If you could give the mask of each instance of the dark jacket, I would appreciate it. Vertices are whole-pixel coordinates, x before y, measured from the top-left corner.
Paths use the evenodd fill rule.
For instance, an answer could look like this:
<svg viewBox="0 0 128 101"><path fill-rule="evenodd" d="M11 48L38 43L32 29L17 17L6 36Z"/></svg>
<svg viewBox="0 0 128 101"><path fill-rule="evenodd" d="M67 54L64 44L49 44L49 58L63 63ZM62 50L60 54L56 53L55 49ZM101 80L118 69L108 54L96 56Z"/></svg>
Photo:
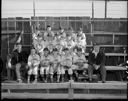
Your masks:
<svg viewBox="0 0 128 101"><path fill-rule="evenodd" d="M105 61L106 57L105 59L105 53L102 51L99 52L95 58L95 54L93 52L92 54L92 50L89 54L88 61L89 64L92 65L94 64L99 65L105 65Z"/></svg>
<svg viewBox="0 0 128 101"><path fill-rule="evenodd" d="M28 59L27 54L25 51L21 51L20 53L16 50L12 52L11 57L11 64L13 65L17 65L15 64L23 62L27 63L27 57Z"/></svg>

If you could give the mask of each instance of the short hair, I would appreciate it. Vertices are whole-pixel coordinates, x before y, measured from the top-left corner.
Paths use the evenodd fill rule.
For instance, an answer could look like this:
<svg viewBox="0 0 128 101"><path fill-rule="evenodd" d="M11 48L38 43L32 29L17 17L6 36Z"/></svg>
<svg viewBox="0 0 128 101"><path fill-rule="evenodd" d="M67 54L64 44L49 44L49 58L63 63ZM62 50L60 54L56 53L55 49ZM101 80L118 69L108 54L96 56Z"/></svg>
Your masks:
<svg viewBox="0 0 128 101"><path fill-rule="evenodd" d="M63 29L60 25L59 30L65 29L64 28Z"/></svg>
<svg viewBox="0 0 128 101"><path fill-rule="evenodd" d="M34 44L33 46L32 44L31 49L35 49Z"/></svg>
<svg viewBox="0 0 128 101"><path fill-rule="evenodd" d="M35 48L31 48L31 51L34 50L36 51Z"/></svg>
<svg viewBox="0 0 128 101"><path fill-rule="evenodd" d="M36 26L36 30L39 30L38 26L37 28Z"/></svg>
<svg viewBox="0 0 128 101"><path fill-rule="evenodd" d="M63 28L60 26L59 29L60 30Z"/></svg>
<svg viewBox="0 0 128 101"><path fill-rule="evenodd" d="M31 50L36 48L32 47L31 46Z"/></svg>
<svg viewBox="0 0 128 101"><path fill-rule="evenodd" d="M49 49L48 48L44 48L43 52L44 51L49 51Z"/></svg>
<svg viewBox="0 0 128 101"><path fill-rule="evenodd" d="M71 27L69 27L68 30L73 30L73 28Z"/></svg>
<svg viewBox="0 0 128 101"><path fill-rule="evenodd" d="M84 30L80 27L79 29L78 27L78 31L80 31Z"/></svg>
<svg viewBox="0 0 128 101"><path fill-rule="evenodd" d="M67 51L70 50L66 47L67 48L63 48L63 51Z"/></svg>
<svg viewBox="0 0 128 101"><path fill-rule="evenodd" d="M47 24L47 28L52 26L48 25Z"/></svg>
<svg viewBox="0 0 128 101"><path fill-rule="evenodd" d="M77 48L78 53L79 52L82 52L82 48Z"/></svg>
<svg viewBox="0 0 128 101"><path fill-rule="evenodd" d="M53 52L57 52L58 50L59 49L55 48L54 47Z"/></svg>
<svg viewBox="0 0 128 101"><path fill-rule="evenodd" d="M93 45L92 49L94 49L95 46L98 46L100 49L99 44L95 43L93 43Z"/></svg>

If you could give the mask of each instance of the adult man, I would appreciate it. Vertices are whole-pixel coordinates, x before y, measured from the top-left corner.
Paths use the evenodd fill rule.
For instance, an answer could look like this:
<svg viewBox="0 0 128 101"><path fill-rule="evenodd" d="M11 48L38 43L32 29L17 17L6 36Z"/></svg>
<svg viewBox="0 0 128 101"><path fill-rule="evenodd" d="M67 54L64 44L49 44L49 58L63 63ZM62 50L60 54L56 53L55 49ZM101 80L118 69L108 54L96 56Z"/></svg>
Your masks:
<svg viewBox="0 0 128 101"><path fill-rule="evenodd" d="M105 53L104 52L99 50L100 49L99 45L95 44L94 43L93 50L89 53L88 64L89 62L88 72L89 80L91 83L92 79L93 70L99 70L102 78L102 83L105 83L106 79L106 75L105 62Z"/></svg>
<svg viewBox="0 0 128 101"><path fill-rule="evenodd" d="M21 78L21 74L20 70L23 69L25 70L24 73L26 72L25 67L26 67L27 59L28 58L26 52L24 51L22 51L22 45L19 43L16 44L16 49L12 52L11 57L11 66L9 67L13 68L14 66L15 69L17 80L20 84L22 82Z"/></svg>

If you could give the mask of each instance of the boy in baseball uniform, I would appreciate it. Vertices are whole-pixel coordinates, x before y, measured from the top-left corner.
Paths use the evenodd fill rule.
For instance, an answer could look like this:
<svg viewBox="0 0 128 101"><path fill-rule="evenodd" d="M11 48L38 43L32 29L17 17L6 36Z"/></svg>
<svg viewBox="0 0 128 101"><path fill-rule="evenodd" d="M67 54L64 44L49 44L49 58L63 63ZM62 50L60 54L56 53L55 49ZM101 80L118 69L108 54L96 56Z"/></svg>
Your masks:
<svg viewBox="0 0 128 101"><path fill-rule="evenodd" d="M50 29L52 29L51 26L48 25L46 31L44 33L44 39L50 42L53 40L55 33Z"/></svg>
<svg viewBox="0 0 128 101"><path fill-rule="evenodd" d="M51 59L51 55L50 57L48 48L44 48L44 50L42 51L44 51L42 55L41 53L41 61L40 66L41 64L40 70L40 74L44 82L47 82L48 81L49 73L50 65ZM46 73L46 78L45 76Z"/></svg>
<svg viewBox="0 0 128 101"><path fill-rule="evenodd" d="M37 54L36 53L35 49L31 49L31 53L28 58L28 69L29 67L28 74L28 80L27 80L29 84L30 80L30 76L33 74L35 77L34 83L38 82L37 81L38 69L40 62L40 56Z"/></svg>
<svg viewBox="0 0 128 101"><path fill-rule="evenodd" d="M68 48L64 48L63 50L65 54L64 53L61 57L61 65L63 69L62 69L61 73L64 75L65 74L65 70L68 70L68 73L70 77L70 80L72 80L72 74L73 74L71 66L72 66L72 54L71 56L70 52Z"/></svg>
<svg viewBox="0 0 128 101"><path fill-rule="evenodd" d="M57 48L55 48L53 49L52 60L52 64L50 68L50 73L51 77L50 75L52 81L53 79L53 75L56 71L57 73L57 82L61 81L60 80L60 70L59 72L60 68L61 56L60 55Z"/></svg>
<svg viewBox="0 0 128 101"><path fill-rule="evenodd" d="M80 70L78 69L82 70L86 70L88 67L87 61L84 54L82 52L82 48L77 47L79 48L77 48L77 53L73 55L73 63L72 68L74 71L77 78L78 78L78 74L77 70Z"/></svg>
<svg viewBox="0 0 128 101"><path fill-rule="evenodd" d="M79 30L77 34L77 46L82 48L82 52L84 52L86 47L86 37L84 32L83 34L82 28L79 28Z"/></svg>

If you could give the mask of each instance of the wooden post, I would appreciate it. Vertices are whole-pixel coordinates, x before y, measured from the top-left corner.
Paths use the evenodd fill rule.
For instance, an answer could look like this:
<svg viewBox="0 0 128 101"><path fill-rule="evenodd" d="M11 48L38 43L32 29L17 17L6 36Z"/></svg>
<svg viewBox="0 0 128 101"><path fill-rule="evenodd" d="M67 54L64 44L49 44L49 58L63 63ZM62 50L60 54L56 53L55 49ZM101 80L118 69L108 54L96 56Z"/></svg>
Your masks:
<svg viewBox="0 0 128 101"><path fill-rule="evenodd" d="M90 93L90 89L87 89L87 93L89 94Z"/></svg>
<svg viewBox="0 0 128 101"><path fill-rule="evenodd" d="M69 86L68 91L69 95L69 99L73 99L73 90L72 86L72 82L71 80Z"/></svg>
<svg viewBox="0 0 128 101"><path fill-rule="evenodd" d="M107 18L107 0L105 0L105 18Z"/></svg>
<svg viewBox="0 0 128 101"><path fill-rule="evenodd" d="M10 94L10 89L8 89L8 93Z"/></svg>
<svg viewBox="0 0 128 101"><path fill-rule="evenodd" d="M8 22L9 23L7 18L7 35L8 39L7 37L8 41L7 39L8 47L8 55L9 53L9 28L8 30L9 26Z"/></svg>
<svg viewBox="0 0 128 101"><path fill-rule="evenodd" d="M94 18L94 5L92 1L92 18Z"/></svg>
<svg viewBox="0 0 128 101"><path fill-rule="evenodd" d="M21 34L24 34L22 32L22 31L25 32L24 29L24 21L22 21L22 28L21 33L20 33L21 37L21 43L25 42L24 41L23 35L22 36Z"/></svg>
<svg viewBox="0 0 128 101"><path fill-rule="evenodd" d="M35 18L35 0L33 0L33 12Z"/></svg>
<svg viewBox="0 0 128 101"><path fill-rule="evenodd" d="M113 43L112 43L114 46L115 34L113 32L112 36L113 34L112 38L113 36Z"/></svg>
<svg viewBox="0 0 128 101"><path fill-rule="evenodd" d="M46 89L46 92L49 93L49 89Z"/></svg>
<svg viewBox="0 0 128 101"><path fill-rule="evenodd" d="M35 13L35 0L33 0L33 12L34 20L36 20L35 17L36 16ZM36 21L33 22L35 22L34 25L34 33L36 33Z"/></svg>
<svg viewBox="0 0 128 101"><path fill-rule="evenodd" d="M127 11L128 9L128 0L127 2ZM128 17L128 12L127 14L127 19Z"/></svg>
<svg viewBox="0 0 128 101"><path fill-rule="evenodd" d="M94 25L93 27L94 21L94 6L92 1L92 15L91 28L91 37L93 37L93 33L94 27L93 29ZM93 44L91 39L91 46Z"/></svg>

